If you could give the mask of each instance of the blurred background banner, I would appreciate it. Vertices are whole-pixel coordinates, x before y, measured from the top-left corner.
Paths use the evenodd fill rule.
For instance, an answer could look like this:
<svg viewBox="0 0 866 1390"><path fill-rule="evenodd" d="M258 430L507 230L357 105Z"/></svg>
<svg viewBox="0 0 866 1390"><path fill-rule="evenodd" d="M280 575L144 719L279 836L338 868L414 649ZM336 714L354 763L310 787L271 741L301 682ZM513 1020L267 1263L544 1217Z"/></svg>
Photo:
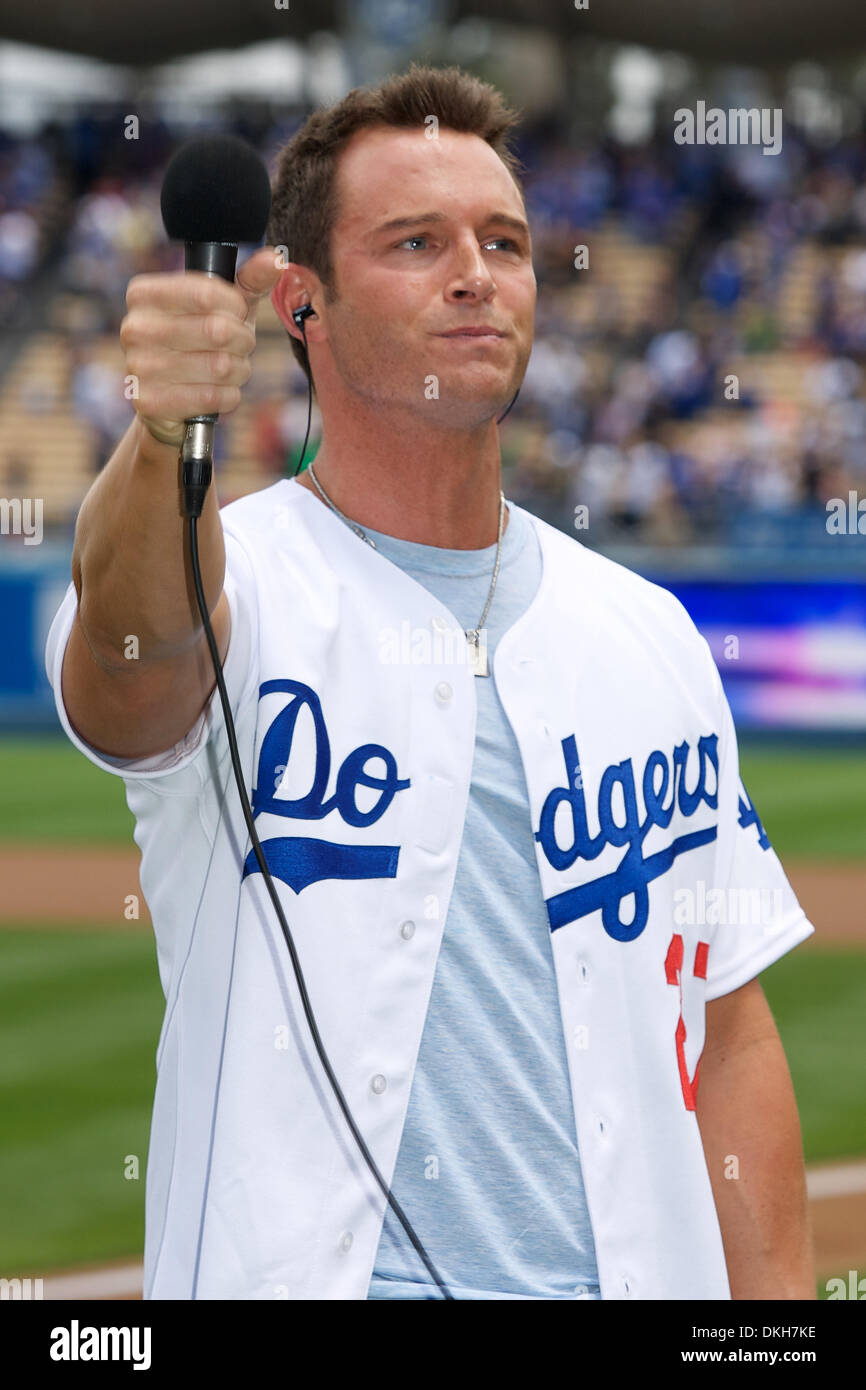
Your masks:
<svg viewBox="0 0 866 1390"><path fill-rule="evenodd" d="M95 769L62 738L43 666L46 631L68 583L77 508L133 416L118 335L129 279L138 272L181 269L182 251L165 240L158 203L163 170L176 146L195 133L231 131L253 142L269 165L312 110L417 61L461 67L494 84L523 115L518 139L538 284L535 344L519 399L500 428L505 495L571 536L675 592L709 642L735 717L745 784L816 932L814 939L761 975L789 1056L803 1127L823 1298L829 1276L866 1275L866 920L866 9L848 0L377 0L88 1L88 5L0 1L0 862L0 1278L98 1265L85 1296L126 1297L140 1286L144 1172L162 999L123 785ZM218 429L216 483L223 505L293 471L306 428L306 382L268 300L258 311L255 368L241 405ZM314 456L320 421L315 404L306 464Z"/></svg>

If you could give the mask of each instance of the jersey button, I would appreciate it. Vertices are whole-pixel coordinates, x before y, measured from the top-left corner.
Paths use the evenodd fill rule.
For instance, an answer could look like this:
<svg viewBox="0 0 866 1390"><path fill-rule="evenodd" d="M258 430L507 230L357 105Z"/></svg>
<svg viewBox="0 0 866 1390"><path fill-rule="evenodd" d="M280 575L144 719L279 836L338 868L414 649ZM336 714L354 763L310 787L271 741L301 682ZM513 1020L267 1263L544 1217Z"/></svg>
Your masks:
<svg viewBox="0 0 866 1390"><path fill-rule="evenodd" d="M341 1236L339 1244L342 1251L346 1252L350 1249L353 1242L353 1236L352 1232L346 1231Z"/></svg>
<svg viewBox="0 0 866 1390"><path fill-rule="evenodd" d="M372 1077L370 1084L372 1089L375 1094L381 1094L386 1088L387 1083L385 1078L382 1074L377 1074Z"/></svg>
<svg viewBox="0 0 866 1390"><path fill-rule="evenodd" d="M447 703L451 699L453 692L451 685L447 682L439 682L435 687L435 697L441 703Z"/></svg>
<svg viewBox="0 0 866 1390"><path fill-rule="evenodd" d="M449 625L446 619L436 614L432 619L432 626L436 631L443 632L447 630Z"/></svg>
<svg viewBox="0 0 866 1390"><path fill-rule="evenodd" d="M400 931L401 936L406 940L410 940L414 934L415 930L415 925L413 921L405 921L401 924Z"/></svg>

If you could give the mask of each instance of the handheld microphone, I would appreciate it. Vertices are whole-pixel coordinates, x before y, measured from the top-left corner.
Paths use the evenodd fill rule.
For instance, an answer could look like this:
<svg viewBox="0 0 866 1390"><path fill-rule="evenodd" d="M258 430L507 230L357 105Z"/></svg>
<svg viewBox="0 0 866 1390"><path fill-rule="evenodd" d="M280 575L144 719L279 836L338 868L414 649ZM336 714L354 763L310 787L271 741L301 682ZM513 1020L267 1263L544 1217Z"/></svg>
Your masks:
<svg viewBox="0 0 866 1390"><path fill-rule="evenodd" d="M183 144L168 163L161 190L161 213L168 237L185 242L185 269L201 271L234 282L239 243L257 243L264 237L271 204L271 191L268 170L258 153L248 143L230 134L196 138ZM186 419L186 431L181 450L181 472L186 516L200 516L213 471L214 427L218 414L208 414Z"/></svg>

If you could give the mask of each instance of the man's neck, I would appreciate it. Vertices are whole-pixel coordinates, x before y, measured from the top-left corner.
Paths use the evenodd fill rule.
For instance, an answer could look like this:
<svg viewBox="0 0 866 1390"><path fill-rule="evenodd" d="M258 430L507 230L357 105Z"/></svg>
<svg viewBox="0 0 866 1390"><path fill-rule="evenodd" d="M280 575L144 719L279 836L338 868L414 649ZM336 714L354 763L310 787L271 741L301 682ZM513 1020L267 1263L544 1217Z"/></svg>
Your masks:
<svg viewBox="0 0 866 1390"><path fill-rule="evenodd" d="M481 549L497 543L499 522L501 474L498 434L494 424L477 431L404 431L399 436L380 427L377 440L366 448L364 438L343 438L338 446L324 435L314 463L316 477L325 493L344 515L362 526L397 538L446 549ZM307 469L296 480L324 504ZM506 508L502 531L508 527L508 512Z"/></svg>

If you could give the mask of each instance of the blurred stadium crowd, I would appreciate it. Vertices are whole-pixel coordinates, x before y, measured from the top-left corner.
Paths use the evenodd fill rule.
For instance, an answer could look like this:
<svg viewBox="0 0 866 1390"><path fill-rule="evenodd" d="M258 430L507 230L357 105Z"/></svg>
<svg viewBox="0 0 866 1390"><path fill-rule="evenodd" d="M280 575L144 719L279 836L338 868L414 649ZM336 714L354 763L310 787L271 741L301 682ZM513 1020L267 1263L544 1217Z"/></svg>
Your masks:
<svg viewBox="0 0 866 1390"><path fill-rule="evenodd" d="M506 494L563 529L573 529L576 506L588 507L590 543L627 538L667 547L735 541L744 517L771 518L776 540L796 542L805 517L823 532L826 501L866 489L866 395L866 136L851 137L829 149L817 148L787 122L782 153L768 158L756 147L677 146L668 135L635 148L605 138L578 150L547 128L526 129L520 142L539 290L535 346L526 379L502 436ZM0 335L17 346L0 378L0 492L45 496L46 523L69 529L84 491L131 419L117 335L128 279L138 271L179 268L179 251L165 242L159 211L161 170L178 140L191 133L142 116L137 138L126 139L125 112L101 108L22 140L0 132ZM275 315L262 313L255 373L222 439L220 500L266 485L295 464L306 424L306 388ZM269 162L305 116L236 107L223 125L253 142Z"/></svg>

